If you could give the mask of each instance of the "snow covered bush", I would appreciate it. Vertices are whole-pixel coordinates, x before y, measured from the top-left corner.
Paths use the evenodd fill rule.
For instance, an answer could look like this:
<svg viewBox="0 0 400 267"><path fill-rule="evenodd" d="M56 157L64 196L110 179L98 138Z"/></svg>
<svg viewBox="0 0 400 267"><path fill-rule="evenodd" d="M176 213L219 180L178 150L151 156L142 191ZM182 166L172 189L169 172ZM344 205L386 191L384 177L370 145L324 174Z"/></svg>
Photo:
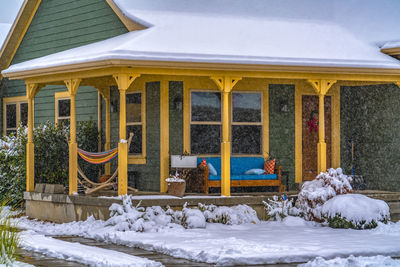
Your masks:
<svg viewBox="0 0 400 267"><path fill-rule="evenodd" d="M269 218L269 220L275 220L280 221L286 217L289 216L297 216L301 215L301 210L300 210L293 206L293 199L281 199L277 196L273 196L272 199L268 199L267 201L263 201L263 203L265 207L266 213Z"/></svg>
<svg viewBox="0 0 400 267"><path fill-rule="evenodd" d="M247 205L239 205L231 207L210 205L199 204L199 208L203 213L207 222L212 223L220 223L230 225L249 223L259 223L259 219L258 219L256 211Z"/></svg>
<svg viewBox="0 0 400 267"><path fill-rule="evenodd" d="M352 192L351 182L352 180L351 176L344 175L341 168L336 169L331 168L327 172L319 174L314 180L305 182L302 186L296 202L295 206L303 212L306 220L313 220L319 222L323 221L321 212L323 204L330 199L337 195L344 194Z"/></svg>
<svg viewBox="0 0 400 267"><path fill-rule="evenodd" d="M340 195L336 196L324 203L322 207L322 216L328 220L330 228L342 228L365 229L375 228L379 222L387 223L390 219L390 214L389 207L386 202L368 197L360 194L348 194L344 195Z"/></svg>
<svg viewBox="0 0 400 267"><path fill-rule="evenodd" d="M199 204L198 208L188 208L186 203L181 211L175 211L169 208L165 210L159 206L147 207L146 209L138 206L133 206L131 197L127 196L123 198L123 205L115 203L110 206L110 218L105 224L113 227L118 231L134 231L139 232L158 231L164 228L184 228L188 229L199 228L205 228L207 223L221 223L231 225L249 223L258 223L259 221L255 210L246 205L240 205L232 207L218 207L214 205L207 205Z"/></svg>

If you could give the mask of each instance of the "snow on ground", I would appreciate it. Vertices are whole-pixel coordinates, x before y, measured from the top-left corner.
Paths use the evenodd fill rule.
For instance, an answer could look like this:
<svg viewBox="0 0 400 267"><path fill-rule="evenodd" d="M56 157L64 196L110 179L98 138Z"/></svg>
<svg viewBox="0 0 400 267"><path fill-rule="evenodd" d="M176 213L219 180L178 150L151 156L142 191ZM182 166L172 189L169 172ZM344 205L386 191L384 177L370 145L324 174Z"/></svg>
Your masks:
<svg viewBox="0 0 400 267"><path fill-rule="evenodd" d="M36 266L32 265L26 263L15 261L17 262L13 262L10 266L10 264L6 265L4 264L0 264L0 267L34 267Z"/></svg>
<svg viewBox="0 0 400 267"><path fill-rule="evenodd" d="M106 267L116 266L123 267L121 266L156 267L163 266L161 263L139 257L134 256L119 252L96 247L88 246L77 243L68 242L59 240L36 233L33 231L25 231L21 233L21 247L24 249L44 254L51 257L80 263L92 266L108 266Z"/></svg>
<svg viewBox="0 0 400 267"><path fill-rule="evenodd" d="M253 264L262 264L284 262L306 262L319 257L330 259L337 257L346 257L350 255L361 256L373 256L380 255L396 257L400 257L400 223L386 225L380 224L376 229L368 230L334 229L311 222L307 222L300 218L288 216L282 222L262 222L255 224L227 225L207 223L205 229L163 228L159 228L154 232L117 231L103 221L95 220L91 218L84 222L75 222L63 224L55 224L32 221L25 218L18 219L18 227L34 230L39 233L51 235L75 235L107 242L150 250L185 259L222 265Z"/></svg>
<svg viewBox="0 0 400 267"><path fill-rule="evenodd" d="M312 261L299 265L299 267L336 267L340 266L355 267L378 267L382 266L391 267L400 267L400 260L393 259L390 257L381 256L363 257L359 257L351 256L347 258L335 258L330 260L326 260L320 257L317 258Z"/></svg>

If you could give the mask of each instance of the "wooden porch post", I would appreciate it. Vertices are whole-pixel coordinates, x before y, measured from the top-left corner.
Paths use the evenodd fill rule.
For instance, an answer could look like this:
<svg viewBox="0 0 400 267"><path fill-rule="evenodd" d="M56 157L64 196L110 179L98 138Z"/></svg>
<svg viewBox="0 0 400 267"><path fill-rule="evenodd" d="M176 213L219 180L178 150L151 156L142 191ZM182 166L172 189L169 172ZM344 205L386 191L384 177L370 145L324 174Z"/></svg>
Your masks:
<svg viewBox="0 0 400 267"><path fill-rule="evenodd" d="M40 89L39 84L32 84L26 83L26 93L28 100L28 132L26 150L26 192L34 192L34 152L33 131L34 118L33 115L34 109L33 100L35 96Z"/></svg>
<svg viewBox="0 0 400 267"><path fill-rule="evenodd" d="M104 150L106 151L110 150L111 131L110 114L110 87L106 87L102 88L97 88L103 98L104 98L105 102L106 123L105 124L105 138L106 138L104 146ZM105 174L110 176L111 172L111 167L110 162L109 162L105 164Z"/></svg>
<svg viewBox="0 0 400 267"><path fill-rule="evenodd" d="M120 94L120 106L119 113L120 111L119 124L119 133L118 156L118 195L126 195L127 193L128 181L127 177L128 163L128 150L126 136L126 92L129 87L136 78L140 76L140 74L117 73L113 76L117 83Z"/></svg>
<svg viewBox="0 0 400 267"><path fill-rule="evenodd" d="M318 153L318 173L322 172L326 172L327 166L327 154L325 138L325 121L324 102L324 98L327 93L331 87L336 81L328 80L307 80L313 87L317 93L319 97L319 126L318 130L319 134Z"/></svg>
<svg viewBox="0 0 400 267"><path fill-rule="evenodd" d="M160 85L160 192L167 192L167 183L165 180L169 174L169 83L167 79L162 79Z"/></svg>
<svg viewBox="0 0 400 267"><path fill-rule="evenodd" d="M70 97L70 130L69 153L69 195L72 195L77 192L77 177L78 173L77 168L78 168L77 155L76 129L76 96L81 79L72 79L64 81L68 90Z"/></svg>
<svg viewBox="0 0 400 267"><path fill-rule="evenodd" d="M222 93L222 131L221 154L221 196L230 196L230 168L231 146L231 92L233 88L240 79L241 81L241 77L234 77L225 76L221 77L210 77L217 85Z"/></svg>

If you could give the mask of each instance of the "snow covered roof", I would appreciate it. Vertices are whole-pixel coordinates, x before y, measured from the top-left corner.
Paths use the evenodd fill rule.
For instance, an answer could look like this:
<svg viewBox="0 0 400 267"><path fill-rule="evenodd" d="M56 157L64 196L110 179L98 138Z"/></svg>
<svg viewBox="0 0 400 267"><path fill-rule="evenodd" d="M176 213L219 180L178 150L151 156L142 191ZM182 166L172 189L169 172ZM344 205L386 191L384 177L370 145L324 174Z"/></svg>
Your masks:
<svg viewBox="0 0 400 267"><path fill-rule="evenodd" d="M286 16L275 16L269 12L265 14L260 13L268 1L252 0L217 0L187 1L181 0L155 1L133 0L115 0L120 9L130 18L149 28L131 32L106 40L10 66L3 74L33 70L112 60L125 60L132 61L216 63L296 66L376 68L400 69L399 61L380 52L379 47L359 39L342 27L330 21L312 20L305 15L300 18L290 18ZM292 14L296 13L296 9L290 8ZM259 9L251 4L259 4ZM272 4L278 0L271 0Z"/></svg>
<svg viewBox="0 0 400 267"><path fill-rule="evenodd" d="M400 47L400 40L396 40L398 41L391 41L384 44L381 48L383 49L387 49Z"/></svg>

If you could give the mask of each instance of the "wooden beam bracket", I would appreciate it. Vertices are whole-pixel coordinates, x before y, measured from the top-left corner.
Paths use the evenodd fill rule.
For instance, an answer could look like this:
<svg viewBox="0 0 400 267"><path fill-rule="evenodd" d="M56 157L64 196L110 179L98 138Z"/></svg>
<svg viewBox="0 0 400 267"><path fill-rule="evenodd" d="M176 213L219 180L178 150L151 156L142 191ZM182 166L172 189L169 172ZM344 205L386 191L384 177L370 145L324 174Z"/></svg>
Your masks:
<svg viewBox="0 0 400 267"><path fill-rule="evenodd" d="M326 80L323 79L319 80L307 80L312 86L316 93L320 95L326 95L329 90L332 86L332 85L338 81L334 80Z"/></svg>
<svg viewBox="0 0 400 267"><path fill-rule="evenodd" d="M136 78L140 77L141 74L135 73L117 73L113 75L113 77L115 80L117 84L119 90L127 90Z"/></svg>
<svg viewBox="0 0 400 267"><path fill-rule="evenodd" d="M239 81L243 78L242 77L238 77L222 76L211 76L210 79L214 81L217 85L220 90L224 92L230 92L237 83Z"/></svg>
<svg viewBox="0 0 400 267"><path fill-rule="evenodd" d="M79 79L67 79L69 80L64 80L64 82L67 88L70 95L71 96L75 96L77 94L80 83L83 80Z"/></svg>

